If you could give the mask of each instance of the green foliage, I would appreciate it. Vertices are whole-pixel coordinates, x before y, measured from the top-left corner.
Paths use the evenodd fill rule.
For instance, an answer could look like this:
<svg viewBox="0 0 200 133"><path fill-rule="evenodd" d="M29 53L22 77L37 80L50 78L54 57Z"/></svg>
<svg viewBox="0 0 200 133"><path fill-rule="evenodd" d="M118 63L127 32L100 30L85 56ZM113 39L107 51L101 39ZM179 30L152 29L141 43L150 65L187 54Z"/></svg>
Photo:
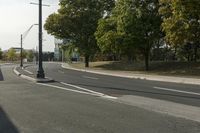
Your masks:
<svg viewBox="0 0 200 133"><path fill-rule="evenodd" d="M65 56L69 58L68 59L69 61L72 57L72 55L76 48L77 49L78 49L75 45L71 43L71 44L66 45L62 46L62 49L64 49L65 53ZM65 48L63 48L63 47L64 47Z"/></svg>
<svg viewBox="0 0 200 133"><path fill-rule="evenodd" d="M26 58L28 53L24 50L22 50L22 58L25 59ZM19 56L20 56L20 55L19 54Z"/></svg>
<svg viewBox="0 0 200 133"><path fill-rule="evenodd" d="M0 47L0 59L1 61L3 57L3 53Z"/></svg>
<svg viewBox="0 0 200 133"><path fill-rule="evenodd" d="M17 55L16 56L16 52L12 47L10 50L9 48L9 52L8 50L7 56L9 60L14 61L15 60Z"/></svg>
<svg viewBox="0 0 200 133"><path fill-rule="evenodd" d="M100 20L98 28L96 34L96 36L98 44L103 51L110 49L114 52L116 48L121 50L130 57L133 57L136 53L138 49L143 55L144 55L146 64L146 68L148 71L148 63L149 59L150 51L155 42L160 39L162 34L161 33L160 28L161 22L161 18L158 12L159 5L158 0L142 0L144 1L138 0L117 0L116 5L111 14L110 17ZM111 47L114 46L116 47Z"/></svg>
<svg viewBox="0 0 200 133"><path fill-rule="evenodd" d="M120 54L120 52L119 52L122 47L120 47L120 41L122 38L122 37L118 31L117 31L116 27L117 27L116 23L116 19L114 17L108 18L99 20L98 26L97 30L95 34L97 41L97 43L99 47L103 53L109 53Z"/></svg>
<svg viewBox="0 0 200 133"><path fill-rule="evenodd" d="M197 60L197 51L200 46L200 1L198 0L160 0L160 3L161 7L159 11L163 18L163 22L162 26L163 30L166 34L166 40L173 46L184 47L181 45L185 45L189 43L192 45L195 44L194 51L195 59L193 60Z"/></svg>
<svg viewBox="0 0 200 133"><path fill-rule="evenodd" d="M161 6L159 11L160 13L163 17L163 21L162 26L164 32L165 30L166 35L165 37L167 41L168 42L172 45L177 45L182 44L187 36L187 29L189 28L189 24L188 26L187 21L183 13L185 9L183 8L181 4L182 4L181 0L160 0L160 2Z"/></svg>
<svg viewBox="0 0 200 133"><path fill-rule="evenodd" d="M89 65L88 61L90 56L95 53L98 48L97 49L96 41L94 35L95 32L97 27L98 20L104 16L106 12L109 12L114 4L114 0L100 0L102 1L96 0L62 0L60 3L60 8L57 13L50 15L46 21L45 28L48 32L48 33L53 35L59 38L66 38L72 41L81 51L85 56L86 60L86 67L90 66Z"/></svg>
<svg viewBox="0 0 200 133"><path fill-rule="evenodd" d="M27 50L27 55L26 56L28 60L28 61L32 62L35 55L34 56L34 51L33 50L29 50L28 52Z"/></svg>

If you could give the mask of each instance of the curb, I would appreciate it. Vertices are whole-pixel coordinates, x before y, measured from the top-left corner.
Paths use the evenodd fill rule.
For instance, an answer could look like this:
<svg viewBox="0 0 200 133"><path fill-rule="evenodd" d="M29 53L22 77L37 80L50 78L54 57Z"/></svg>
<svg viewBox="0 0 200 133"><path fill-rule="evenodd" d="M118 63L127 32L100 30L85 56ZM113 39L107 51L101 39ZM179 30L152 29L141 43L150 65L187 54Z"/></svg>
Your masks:
<svg viewBox="0 0 200 133"><path fill-rule="evenodd" d="M47 83L54 82L54 80L49 78L39 79L34 78L24 75L17 71L17 67L16 66L13 70L16 75L22 78L33 82L40 83Z"/></svg>
<svg viewBox="0 0 200 133"><path fill-rule="evenodd" d="M17 76L21 76L21 72L20 74L16 69L18 68L16 66L13 70L14 72Z"/></svg>
<svg viewBox="0 0 200 133"><path fill-rule="evenodd" d="M81 69L73 68L69 66L64 66L63 62L61 66L61 67L65 69L73 70L78 71L91 73L96 74L111 76L125 78L134 79L145 80L154 81L165 82L176 83L187 84L196 85L200 85L200 79L184 78L174 79L177 77L161 76L155 77L151 77L151 75L141 76L136 75L130 76L122 75L118 74L114 74L103 72L95 71L91 70Z"/></svg>

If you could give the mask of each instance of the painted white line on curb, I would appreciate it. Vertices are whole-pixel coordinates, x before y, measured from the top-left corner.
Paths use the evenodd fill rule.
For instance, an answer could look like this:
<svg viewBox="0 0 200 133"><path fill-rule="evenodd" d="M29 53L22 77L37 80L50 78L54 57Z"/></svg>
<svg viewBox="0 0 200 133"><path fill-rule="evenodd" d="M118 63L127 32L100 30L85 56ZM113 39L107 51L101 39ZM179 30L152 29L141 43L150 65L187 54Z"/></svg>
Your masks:
<svg viewBox="0 0 200 133"><path fill-rule="evenodd" d="M154 89L161 90L169 91L174 92L182 93L187 94L196 95L200 96L200 93L191 92L187 91L183 91L179 90L166 88L158 87L153 87Z"/></svg>
<svg viewBox="0 0 200 133"><path fill-rule="evenodd" d="M86 76L83 75L82 77L87 79L98 80L99 78L94 77Z"/></svg>
<svg viewBox="0 0 200 133"><path fill-rule="evenodd" d="M59 89L73 92L83 94L95 96L109 99L117 99L117 97L114 97L106 95L101 95L93 93L82 91L71 89L63 87L52 85L42 83L38 83L36 84L45 86Z"/></svg>

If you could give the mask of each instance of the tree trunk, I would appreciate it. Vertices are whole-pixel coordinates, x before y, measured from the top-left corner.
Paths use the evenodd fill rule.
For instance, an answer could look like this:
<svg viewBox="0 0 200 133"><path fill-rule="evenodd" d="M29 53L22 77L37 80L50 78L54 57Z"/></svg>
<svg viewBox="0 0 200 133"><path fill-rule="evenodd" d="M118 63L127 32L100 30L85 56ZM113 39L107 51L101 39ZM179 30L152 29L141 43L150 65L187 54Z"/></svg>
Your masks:
<svg viewBox="0 0 200 133"><path fill-rule="evenodd" d="M149 42L144 51L145 53L144 52L145 60L145 70L148 71L149 71L149 66L150 52L150 44Z"/></svg>
<svg viewBox="0 0 200 133"><path fill-rule="evenodd" d="M145 57L145 70L148 71L149 71L149 51L147 52L146 50Z"/></svg>
<svg viewBox="0 0 200 133"><path fill-rule="evenodd" d="M88 68L89 66L89 58L90 56L86 54L85 57L85 67Z"/></svg>
<svg viewBox="0 0 200 133"><path fill-rule="evenodd" d="M133 56L132 55L128 55L128 60L129 64L132 64L134 59L133 60Z"/></svg>
<svg viewBox="0 0 200 133"><path fill-rule="evenodd" d="M190 54L188 54L187 57L187 61L190 62Z"/></svg>
<svg viewBox="0 0 200 133"><path fill-rule="evenodd" d="M198 48L196 43L194 50L194 62L197 62L197 52Z"/></svg>

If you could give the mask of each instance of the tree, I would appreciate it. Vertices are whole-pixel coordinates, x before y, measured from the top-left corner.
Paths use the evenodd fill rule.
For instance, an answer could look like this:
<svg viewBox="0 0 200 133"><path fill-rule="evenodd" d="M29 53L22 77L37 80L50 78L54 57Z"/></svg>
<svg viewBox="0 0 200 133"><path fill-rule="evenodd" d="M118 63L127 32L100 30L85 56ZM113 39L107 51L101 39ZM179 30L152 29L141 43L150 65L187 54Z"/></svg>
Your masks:
<svg viewBox="0 0 200 133"><path fill-rule="evenodd" d="M50 15L46 21L45 28L49 34L51 34L59 38L66 38L70 40L79 48L81 53L84 54L85 58L85 67L89 67L89 60L91 55L95 53L98 49L97 45L96 44L96 40L94 34L96 30L97 26L98 20L107 14L109 14L109 12L112 8L114 4L114 0L63 0L61 1L60 2L60 8L57 13Z"/></svg>
<svg viewBox="0 0 200 133"><path fill-rule="evenodd" d="M22 50L22 57L24 60L27 56L27 52L24 50Z"/></svg>
<svg viewBox="0 0 200 133"><path fill-rule="evenodd" d="M1 61L3 57L3 53L0 47L0 59Z"/></svg>
<svg viewBox="0 0 200 133"><path fill-rule="evenodd" d="M121 49L130 57L134 56L134 53L138 50L141 52L145 59L145 67L147 71L149 68L149 61L150 51L153 45L162 37L162 33L160 29L161 22L161 18L159 14L158 13L159 5L158 0L118 0L115 7L112 12L110 16L110 18L106 18L102 21L104 22L99 22L99 25L97 33L96 32L97 41L100 45L104 45L100 47L103 48L115 44L116 40L118 39L120 43L118 44ZM108 21L112 20L111 23Z"/></svg>
<svg viewBox="0 0 200 133"><path fill-rule="evenodd" d="M14 61L14 60L16 57L16 51L12 48L8 50L7 56L9 60Z"/></svg>
<svg viewBox="0 0 200 133"><path fill-rule="evenodd" d="M95 36L97 40L97 44L99 48L100 48L103 53L108 53L114 55L121 55L122 53L122 49L123 47L119 44L121 44L122 36L117 30L117 22L114 16L112 15L111 17L100 19L98 23L97 31L95 32Z"/></svg>
<svg viewBox="0 0 200 133"><path fill-rule="evenodd" d="M26 56L28 60L28 61L32 62L35 55L34 56L34 51L33 50L29 50L28 52L27 50L27 55Z"/></svg>
<svg viewBox="0 0 200 133"><path fill-rule="evenodd" d="M159 11L162 16L163 20L162 27L163 31L166 33L166 37L165 37L168 43L175 47L184 47L184 45L192 44L190 45L195 47L192 48L194 49L193 56L194 54L193 60L197 62L197 56L198 50L200 43L200 1L196 0L185 1L181 0L160 0L160 4L161 6Z"/></svg>

